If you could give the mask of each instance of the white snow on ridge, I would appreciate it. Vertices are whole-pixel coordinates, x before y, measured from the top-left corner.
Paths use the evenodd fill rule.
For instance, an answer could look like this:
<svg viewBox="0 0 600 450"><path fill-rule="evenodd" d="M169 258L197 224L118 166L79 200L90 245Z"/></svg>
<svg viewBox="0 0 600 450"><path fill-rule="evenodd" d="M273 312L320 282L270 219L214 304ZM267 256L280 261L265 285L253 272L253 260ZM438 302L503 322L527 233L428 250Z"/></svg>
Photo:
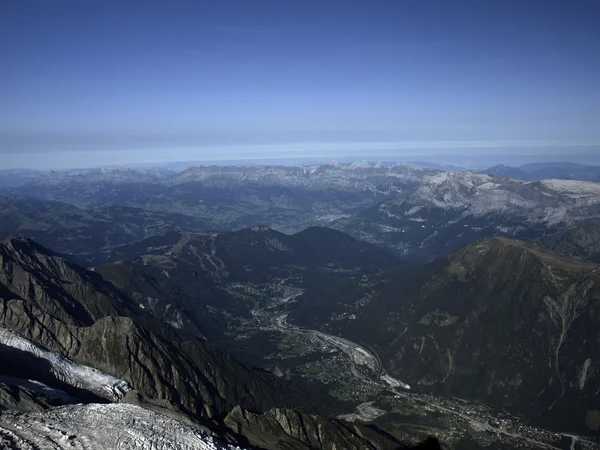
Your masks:
<svg viewBox="0 0 600 450"><path fill-rule="evenodd" d="M361 168L369 168L373 167L369 162L365 161L361 161L361 162L356 161L352 163L346 167L351 170Z"/></svg>
<svg viewBox="0 0 600 450"><path fill-rule="evenodd" d="M481 190L490 190L494 189L499 186L498 185L497 183L494 183L490 181L491 182L486 182L478 186L478 189Z"/></svg>
<svg viewBox="0 0 600 450"><path fill-rule="evenodd" d="M478 185L493 182L494 178L489 175L466 171L468 172L442 172L432 175L424 177L422 184L428 184L434 186L441 185L447 183L453 183L462 185L469 188Z"/></svg>
<svg viewBox="0 0 600 450"><path fill-rule="evenodd" d="M420 206L413 206L407 211L406 211L405 215L408 216L416 213L422 209L424 207Z"/></svg>
<svg viewBox="0 0 600 450"><path fill-rule="evenodd" d="M50 364L52 373L60 380L72 386L90 391L97 395L112 401L116 401L123 397L127 391L131 390L129 384L125 381L100 371L92 367L78 364L65 357L53 352L45 350L14 332L1 326L0 329L0 343L23 351L29 353L38 358L44 359Z"/></svg>
<svg viewBox="0 0 600 450"><path fill-rule="evenodd" d="M596 182L581 181L575 180L550 179L546 180L542 180L541 184L549 189L561 194L581 197L586 196L600 196L600 183Z"/></svg>
<svg viewBox="0 0 600 450"><path fill-rule="evenodd" d="M89 404L87 405L70 405L46 411L26 414L11 412L0 413L0 448L16 448L46 450L78 449L95 450L115 449L150 450L239 450L239 447L220 442L201 430L184 424L176 420L137 406L126 404Z"/></svg>
<svg viewBox="0 0 600 450"><path fill-rule="evenodd" d="M538 222L554 225L572 220L572 210L583 207L591 207L600 203L600 183L571 180L545 180L533 182L495 177L489 175L470 172L444 172L425 177L420 185L410 196L406 204L408 208L404 215L409 217L424 207L430 206L446 210L454 210L462 213L462 217L472 216L477 217L492 213L504 215L516 214L532 222Z"/></svg>

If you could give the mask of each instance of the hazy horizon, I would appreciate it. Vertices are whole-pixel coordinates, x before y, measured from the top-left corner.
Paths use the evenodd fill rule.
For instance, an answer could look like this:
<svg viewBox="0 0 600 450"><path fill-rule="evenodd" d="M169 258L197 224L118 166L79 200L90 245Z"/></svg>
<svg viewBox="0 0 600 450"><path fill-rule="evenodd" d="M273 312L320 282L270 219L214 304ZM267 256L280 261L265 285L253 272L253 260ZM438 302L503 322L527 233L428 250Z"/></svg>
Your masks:
<svg viewBox="0 0 600 450"><path fill-rule="evenodd" d="M399 158L432 155L487 155L493 159L548 154L552 161L577 157L577 162L592 162L600 147L600 3L586 0L574 4L558 1L455 2L439 1L318 2L236 1L115 2L109 6L94 2L9 0L4 2L0 19L0 99L0 168L57 168L192 160L196 161L314 157L336 158L374 155Z"/></svg>
<svg viewBox="0 0 600 450"><path fill-rule="evenodd" d="M557 163L564 162L596 166L600 166L600 152L591 152L596 148L590 148L590 153L543 153L533 154L521 153L507 154L483 153L461 154L417 153L359 154L349 156L342 153L336 156L308 156L258 157L220 158L216 155L212 158L194 157L194 153L182 154L180 158L173 158L173 153L162 153L162 158L154 159L146 155L140 159L136 159L137 153L127 152L122 154L126 159L110 158L111 153L100 152L96 155L92 152L54 153L54 162L50 164L44 160L42 164L35 165L36 159L31 159L32 154L22 155L18 158L11 157L12 165L2 165L1 170L34 170L39 171L54 170L93 169L107 167L120 167L137 169L150 168L166 168L174 170L181 170L196 165L279 165L286 166L334 163L349 164L356 162L364 162L401 163L455 167L456 169L480 170L499 165L516 167L532 163Z"/></svg>

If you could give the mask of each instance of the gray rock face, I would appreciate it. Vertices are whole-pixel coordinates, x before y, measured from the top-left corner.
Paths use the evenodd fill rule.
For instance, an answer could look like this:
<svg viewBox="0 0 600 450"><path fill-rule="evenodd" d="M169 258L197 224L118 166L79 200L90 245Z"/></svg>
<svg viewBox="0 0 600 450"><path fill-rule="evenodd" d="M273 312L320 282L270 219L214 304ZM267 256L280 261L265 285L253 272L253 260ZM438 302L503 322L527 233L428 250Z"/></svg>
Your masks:
<svg viewBox="0 0 600 450"><path fill-rule="evenodd" d="M66 326L87 326L92 324L98 319L112 314L117 315L122 309L124 300L110 284L94 273L86 271L62 258L57 257L54 253L25 238L13 236L0 245L0 294L4 300L1 311L6 320L15 321L14 326L24 327L38 323L42 325L54 320ZM22 315L31 313L34 307L46 313L35 316L19 317L15 309L13 315L6 309L11 301L14 308L22 308ZM44 339L45 330L41 329L39 339Z"/></svg>
<svg viewBox="0 0 600 450"><path fill-rule="evenodd" d="M225 423L230 429L247 437L252 445L257 447L276 450L300 449L363 450L395 449L406 448L392 438L387 438L363 425L301 413L296 411L276 408L262 414L256 414L237 407L225 418Z"/></svg>
<svg viewBox="0 0 600 450"><path fill-rule="evenodd" d="M0 409L6 409L24 412L31 412L45 410L52 407L64 404L64 398L60 399L50 395L45 395L42 389L31 382L24 380L13 379L10 377L0 376L0 405Z"/></svg>

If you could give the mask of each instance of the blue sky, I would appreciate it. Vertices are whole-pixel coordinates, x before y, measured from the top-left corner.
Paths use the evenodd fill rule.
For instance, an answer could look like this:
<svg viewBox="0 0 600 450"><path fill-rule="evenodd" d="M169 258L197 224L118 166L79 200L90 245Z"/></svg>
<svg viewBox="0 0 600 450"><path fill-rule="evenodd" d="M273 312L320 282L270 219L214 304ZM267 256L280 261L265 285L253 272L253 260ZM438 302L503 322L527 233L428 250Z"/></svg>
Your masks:
<svg viewBox="0 0 600 450"><path fill-rule="evenodd" d="M342 1L245 0L191 1L126 1L4 0L0 5L0 163L1 167L46 167L187 159L267 158L275 157L367 155L371 152L393 154L408 152L491 152L496 148L537 153L551 147L590 144L578 153L593 152L600 141L600 3L596 0L558 1L553 0L455 1L448 0Z"/></svg>

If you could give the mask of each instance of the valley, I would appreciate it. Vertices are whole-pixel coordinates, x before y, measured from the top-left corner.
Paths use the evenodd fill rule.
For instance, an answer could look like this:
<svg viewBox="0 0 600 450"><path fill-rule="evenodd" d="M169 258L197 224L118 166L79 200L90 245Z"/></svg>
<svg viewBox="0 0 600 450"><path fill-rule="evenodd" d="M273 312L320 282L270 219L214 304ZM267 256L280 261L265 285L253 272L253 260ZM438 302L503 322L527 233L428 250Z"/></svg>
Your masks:
<svg viewBox="0 0 600 450"><path fill-rule="evenodd" d="M253 334L266 334L271 341L276 343L278 351L265 356L264 364L280 376L299 377L323 383L330 390L330 394L356 406L355 411L337 416L342 420L371 422L406 442L417 443L428 436L436 436L443 442L459 449L472 445L484 447L493 443L510 448L535 449L550 449L575 448L589 450L597 448L598 443L588 437L564 432L558 432L530 425L523 418L493 409L481 402L457 398L449 395L437 395L422 387L411 388L406 382L393 378L383 369L378 355L364 346L341 337L291 324L287 321L289 304L285 302L252 311L252 319L244 321L240 326L232 326L233 334L239 334L241 340Z"/></svg>

